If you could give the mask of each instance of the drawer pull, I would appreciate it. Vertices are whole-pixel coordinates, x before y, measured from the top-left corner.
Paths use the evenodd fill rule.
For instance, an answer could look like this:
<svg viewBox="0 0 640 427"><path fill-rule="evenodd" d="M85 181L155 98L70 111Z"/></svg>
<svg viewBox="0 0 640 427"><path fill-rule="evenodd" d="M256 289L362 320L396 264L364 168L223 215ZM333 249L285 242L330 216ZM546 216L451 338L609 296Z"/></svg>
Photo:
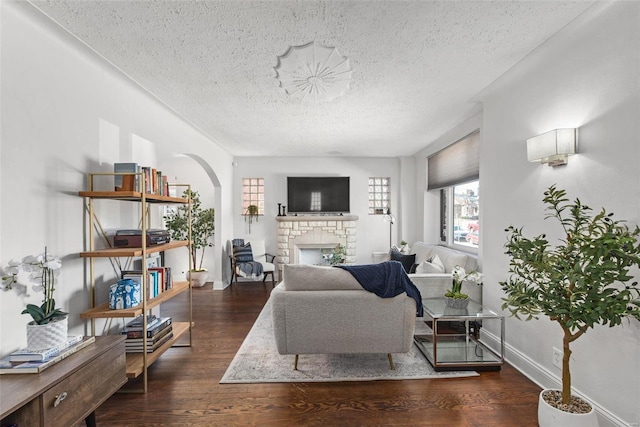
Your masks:
<svg viewBox="0 0 640 427"><path fill-rule="evenodd" d="M55 396L55 400L53 406L55 407L59 406L59 405L67 396L67 392L63 392L60 394Z"/></svg>

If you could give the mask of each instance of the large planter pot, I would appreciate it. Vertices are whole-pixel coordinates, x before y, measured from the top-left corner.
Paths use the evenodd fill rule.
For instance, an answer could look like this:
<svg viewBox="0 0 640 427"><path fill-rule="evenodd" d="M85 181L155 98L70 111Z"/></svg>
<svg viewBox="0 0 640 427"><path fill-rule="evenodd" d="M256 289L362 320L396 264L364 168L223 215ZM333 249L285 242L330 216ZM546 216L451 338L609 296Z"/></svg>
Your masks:
<svg viewBox="0 0 640 427"><path fill-rule="evenodd" d="M199 271L192 271L190 272L190 276L191 286L194 287L200 287L204 286L208 277L208 271L206 270L201 270Z"/></svg>
<svg viewBox="0 0 640 427"><path fill-rule="evenodd" d="M539 427L598 427L598 422L596 413L592 406L590 412L582 414L566 412L556 408L547 403L542 395L551 390L545 389L539 394L538 415L538 421Z"/></svg>
<svg viewBox="0 0 640 427"><path fill-rule="evenodd" d="M30 349L43 349L55 347L63 344L67 341L68 335L68 322L67 317L56 319L44 325L39 325L32 321L27 324L27 347Z"/></svg>

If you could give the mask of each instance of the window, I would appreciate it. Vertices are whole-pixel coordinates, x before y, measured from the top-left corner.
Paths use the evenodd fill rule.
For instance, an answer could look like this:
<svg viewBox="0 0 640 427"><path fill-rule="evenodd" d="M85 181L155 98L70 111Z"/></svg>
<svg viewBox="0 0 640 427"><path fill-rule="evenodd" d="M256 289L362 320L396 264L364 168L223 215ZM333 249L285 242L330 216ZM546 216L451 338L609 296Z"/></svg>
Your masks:
<svg viewBox="0 0 640 427"><path fill-rule="evenodd" d="M428 190L440 190L440 238L442 242L451 245L461 245L470 248L479 248L479 158L480 132L476 131L436 153L428 158Z"/></svg>
<svg viewBox="0 0 640 427"><path fill-rule="evenodd" d="M264 178L243 178L242 182L243 188L243 196L242 213L245 213L249 205L254 205L258 206L258 215L264 215Z"/></svg>
<svg viewBox="0 0 640 427"><path fill-rule="evenodd" d="M371 177L369 180L368 190L369 196L369 202L368 213L371 215L383 215L387 213L390 206L390 177Z"/></svg>
<svg viewBox="0 0 640 427"><path fill-rule="evenodd" d="M452 234L450 237L450 242L472 247L477 248L479 244L479 181L474 181L469 183L453 186L453 202L452 206L453 210L451 214L452 222Z"/></svg>
<svg viewBox="0 0 640 427"><path fill-rule="evenodd" d="M440 190L440 234L442 243L460 245L472 248L478 248L479 244L479 181L473 181L468 183L451 186Z"/></svg>

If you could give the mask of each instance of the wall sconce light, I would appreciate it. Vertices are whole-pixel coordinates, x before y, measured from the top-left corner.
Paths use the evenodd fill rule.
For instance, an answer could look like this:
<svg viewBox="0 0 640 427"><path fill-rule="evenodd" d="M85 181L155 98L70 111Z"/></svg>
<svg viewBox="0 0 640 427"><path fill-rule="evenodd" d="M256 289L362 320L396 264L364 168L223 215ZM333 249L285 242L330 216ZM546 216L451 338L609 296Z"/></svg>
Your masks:
<svg viewBox="0 0 640 427"><path fill-rule="evenodd" d="M568 128L564 129L556 129L534 137L527 139L527 157L530 162L535 162L546 163L550 166L554 166L566 165L568 161L568 156L576 153L577 130L573 128Z"/></svg>

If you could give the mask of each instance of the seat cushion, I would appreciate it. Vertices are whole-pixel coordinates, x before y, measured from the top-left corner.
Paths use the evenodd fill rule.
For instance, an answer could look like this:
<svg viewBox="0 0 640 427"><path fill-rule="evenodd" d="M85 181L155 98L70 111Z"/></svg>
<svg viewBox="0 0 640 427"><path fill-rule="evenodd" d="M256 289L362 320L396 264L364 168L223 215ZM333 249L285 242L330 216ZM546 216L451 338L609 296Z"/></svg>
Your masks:
<svg viewBox="0 0 640 427"><path fill-rule="evenodd" d="M275 264L267 262L260 262L260 264L262 264L264 273L273 272L275 271Z"/></svg>

